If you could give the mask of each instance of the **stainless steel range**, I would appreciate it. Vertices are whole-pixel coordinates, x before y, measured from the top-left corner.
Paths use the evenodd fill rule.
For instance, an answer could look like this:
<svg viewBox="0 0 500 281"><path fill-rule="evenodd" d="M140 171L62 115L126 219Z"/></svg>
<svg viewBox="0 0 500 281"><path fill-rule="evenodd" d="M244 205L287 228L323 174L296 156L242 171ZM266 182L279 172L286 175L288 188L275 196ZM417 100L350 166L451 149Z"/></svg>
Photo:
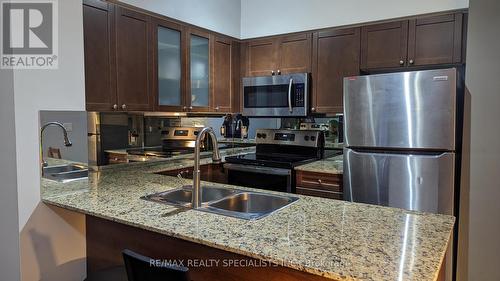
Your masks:
<svg viewBox="0 0 500 281"><path fill-rule="evenodd" d="M324 135L322 131L312 130L292 130L270 129L258 129L256 132L256 153L226 157L224 166L227 170L228 176L228 183L230 184L270 190L295 193L295 178L294 167L323 158L324 152Z"/></svg>
<svg viewBox="0 0 500 281"><path fill-rule="evenodd" d="M127 153L129 154L129 158L132 159L136 156L142 157L143 159L169 158L178 155L194 153L195 142L197 136L203 128L201 127L164 127L161 132L161 137L162 145L155 147L148 147L127 149ZM205 138L201 144L201 150L206 151L213 148L209 139Z"/></svg>

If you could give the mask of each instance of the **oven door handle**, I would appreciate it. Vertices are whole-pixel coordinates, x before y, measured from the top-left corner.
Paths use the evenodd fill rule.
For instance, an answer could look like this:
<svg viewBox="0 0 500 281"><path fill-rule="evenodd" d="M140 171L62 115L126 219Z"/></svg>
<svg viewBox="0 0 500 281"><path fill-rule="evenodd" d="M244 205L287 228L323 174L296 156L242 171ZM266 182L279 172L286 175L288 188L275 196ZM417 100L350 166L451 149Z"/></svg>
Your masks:
<svg viewBox="0 0 500 281"><path fill-rule="evenodd" d="M292 92L293 78L290 78L289 82L288 93L288 98L289 112L291 113L293 112L292 103Z"/></svg>
<svg viewBox="0 0 500 281"><path fill-rule="evenodd" d="M262 167L251 165L236 164L228 163L224 163L224 168L231 170L246 172L250 172L266 174L272 175L289 176L291 175L291 170L287 169L275 168L266 167Z"/></svg>

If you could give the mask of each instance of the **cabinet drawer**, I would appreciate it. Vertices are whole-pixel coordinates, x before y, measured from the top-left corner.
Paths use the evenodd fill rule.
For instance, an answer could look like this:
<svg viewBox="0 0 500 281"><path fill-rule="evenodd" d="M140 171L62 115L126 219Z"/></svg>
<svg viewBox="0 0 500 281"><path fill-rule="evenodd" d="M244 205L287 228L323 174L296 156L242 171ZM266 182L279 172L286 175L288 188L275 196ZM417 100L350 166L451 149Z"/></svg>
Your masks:
<svg viewBox="0 0 500 281"><path fill-rule="evenodd" d="M331 192L342 192L342 175L334 175L321 173L307 172L298 171L297 176L297 186L304 188L309 188Z"/></svg>
<svg viewBox="0 0 500 281"><path fill-rule="evenodd" d="M112 153L108 153L108 164L115 164L128 163L128 161L127 154Z"/></svg>
<svg viewBox="0 0 500 281"><path fill-rule="evenodd" d="M326 198L341 200L343 200L343 193L341 192L333 192L308 188L298 187L296 187L296 192L297 194L310 196Z"/></svg>

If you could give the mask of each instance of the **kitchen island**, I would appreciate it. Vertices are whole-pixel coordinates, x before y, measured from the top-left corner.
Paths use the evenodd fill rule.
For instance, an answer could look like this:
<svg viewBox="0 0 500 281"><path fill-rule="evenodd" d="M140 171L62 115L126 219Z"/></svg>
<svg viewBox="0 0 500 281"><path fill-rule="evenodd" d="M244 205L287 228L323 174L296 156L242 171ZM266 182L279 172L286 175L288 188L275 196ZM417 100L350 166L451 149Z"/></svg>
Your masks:
<svg viewBox="0 0 500 281"><path fill-rule="evenodd" d="M399 209L368 205L299 195L300 199L290 206L260 220L250 221L156 203L142 200L142 196L191 184L191 180L157 174L159 172L193 166L193 161L189 159L179 159L144 165L122 166L118 168L90 172L88 180L62 184L42 179L42 199L45 203L87 214L87 236L88 266L91 271L100 267L118 262L116 253L107 253L122 247L157 250L145 254L154 254L153 258L171 258L215 257L229 261L246 262L227 268L200 266L189 267L194 281L209 278L232 280L238 274L238 280L262 280L264 274L269 277L285 276L290 280L404 280L433 281L437 278L454 224L454 218L450 216L407 211ZM158 249L165 249L169 254L163 257ZM248 188L223 185L229 188L248 189ZM203 159L202 164L210 163L211 159ZM172 252L180 254L172 257ZM256 261L266 262L257 265ZM216 185L211 182L204 185Z"/></svg>

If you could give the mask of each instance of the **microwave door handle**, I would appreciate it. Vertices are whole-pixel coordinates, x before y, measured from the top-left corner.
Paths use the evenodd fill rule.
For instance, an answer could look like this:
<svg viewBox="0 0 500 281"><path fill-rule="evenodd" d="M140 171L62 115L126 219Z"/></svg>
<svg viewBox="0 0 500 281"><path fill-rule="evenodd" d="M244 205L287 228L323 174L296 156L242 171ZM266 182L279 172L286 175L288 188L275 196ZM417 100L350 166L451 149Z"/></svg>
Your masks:
<svg viewBox="0 0 500 281"><path fill-rule="evenodd" d="M293 112L292 105L292 92L293 78L290 78L288 92L288 98L289 112L291 113Z"/></svg>

